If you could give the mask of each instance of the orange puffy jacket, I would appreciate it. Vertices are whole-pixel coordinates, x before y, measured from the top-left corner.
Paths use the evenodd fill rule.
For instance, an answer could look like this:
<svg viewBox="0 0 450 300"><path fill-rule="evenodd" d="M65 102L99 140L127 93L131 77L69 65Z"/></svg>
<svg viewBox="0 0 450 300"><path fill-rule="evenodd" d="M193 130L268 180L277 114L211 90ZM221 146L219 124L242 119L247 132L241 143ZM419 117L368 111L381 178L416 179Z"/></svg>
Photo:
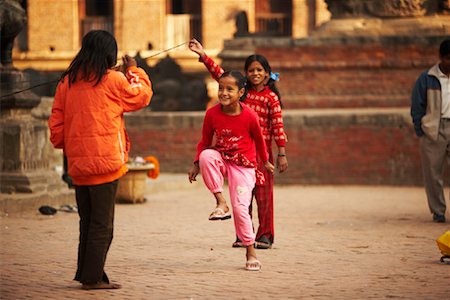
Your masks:
<svg viewBox="0 0 450 300"><path fill-rule="evenodd" d="M62 148L68 160L68 173L72 178L74 185L95 185L110 182L119 178L128 171L126 166L130 144L125 128L123 113L138 110L148 105L153 94L150 80L143 69L136 67L129 67L125 76L117 71L110 70L105 74L100 83L95 86L93 82L79 81L69 86L67 77L58 84L50 117L48 122L50 130L50 140L55 148Z"/></svg>

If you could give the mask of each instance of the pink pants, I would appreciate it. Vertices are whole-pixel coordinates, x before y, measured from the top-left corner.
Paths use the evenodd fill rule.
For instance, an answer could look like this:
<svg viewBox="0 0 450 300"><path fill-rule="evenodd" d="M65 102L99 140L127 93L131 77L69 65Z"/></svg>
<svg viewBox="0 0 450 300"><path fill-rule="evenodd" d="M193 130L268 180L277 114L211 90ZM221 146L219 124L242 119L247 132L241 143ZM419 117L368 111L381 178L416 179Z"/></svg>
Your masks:
<svg viewBox="0 0 450 300"><path fill-rule="evenodd" d="M237 236L242 241L244 246L252 245L255 240L255 236L253 229L252 221L249 212L249 208L252 197L252 191L255 185L256 180L255 169L238 166L236 164L223 159L220 153L211 149L206 149L200 154L199 161L200 170L205 184L212 193L223 192L224 177L227 177L228 181L230 198L233 212L234 223Z"/></svg>

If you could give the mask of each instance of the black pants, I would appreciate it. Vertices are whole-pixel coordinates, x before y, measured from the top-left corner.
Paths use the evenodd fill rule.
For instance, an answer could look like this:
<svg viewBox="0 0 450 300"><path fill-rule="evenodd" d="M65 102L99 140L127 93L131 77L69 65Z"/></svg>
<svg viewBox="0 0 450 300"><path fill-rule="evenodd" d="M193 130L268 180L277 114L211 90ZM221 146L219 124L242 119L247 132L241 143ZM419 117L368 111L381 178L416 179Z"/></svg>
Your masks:
<svg viewBox="0 0 450 300"><path fill-rule="evenodd" d="M80 220L80 233L79 242L77 271L74 279L82 283L94 283L102 281L109 282L104 269L107 253L113 238L114 209L118 180L112 182L93 186L75 186L76 198Z"/></svg>

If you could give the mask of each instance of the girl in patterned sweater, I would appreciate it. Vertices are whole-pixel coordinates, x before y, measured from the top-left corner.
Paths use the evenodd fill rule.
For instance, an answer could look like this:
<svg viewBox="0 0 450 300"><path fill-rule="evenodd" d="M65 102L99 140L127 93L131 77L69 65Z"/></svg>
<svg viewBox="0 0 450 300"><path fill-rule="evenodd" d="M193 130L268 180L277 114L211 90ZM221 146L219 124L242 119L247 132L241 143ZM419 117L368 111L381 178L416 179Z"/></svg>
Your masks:
<svg viewBox="0 0 450 300"><path fill-rule="evenodd" d="M247 249L246 256L247 261L245 269L251 271L259 271L262 265L257 259L254 246L255 240L252 223L248 208L252 199L252 191L256 182L264 179L256 168L258 155L268 173L273 173L274 167L269 161L265 142L259 124L257 114L240 101L245 95L245 77L238 71L224 72L219 79L219 103L206 112L202 130L202 138L197 147L197 152L193 166L189 172L189 182L195 181L197 176L201 171L204 182L216 199L216 207L209 217L210 220L223 220L231 217L230 210L222 193L225 176L228 181L230 198L232 206L235 228L237 235ZM212 143L215 136L216 143Z"/></svg>
<svg viewBox="0 0 450 300"><path fill-rule="evenodd" d="M278 147L277 161L276 163L278 171L281 173L287 170L288 165L285 148L287 139L284 129L279 91L274 84L277 79L277 75L271 73L271 68L266 58L261 55L256 54L247 57L244 68L247 78L246 88L247 94L244 103L252 109L258 114L260 125L269 155L269 160L273 165L274 161L272 150L272 138ZM259 226L256 236L256 247L262 249L270 249L274 241L274 220L273 197L273 188L274 180L273 173L267 172L262 161L257 161L258 168L263 174L265 178L264 184L255 186L254 193L258 209ZM224 71L221 67L214 62L211 58L207 56L202 46L196 39L192 39L189 44L190 50L198 54L200 58L214 79L218 80ZM235 243L233 243L233 247L239 247L243 246L241 241L238 237ZM249 211L251 215L252 208L250 203Z"/></svg>

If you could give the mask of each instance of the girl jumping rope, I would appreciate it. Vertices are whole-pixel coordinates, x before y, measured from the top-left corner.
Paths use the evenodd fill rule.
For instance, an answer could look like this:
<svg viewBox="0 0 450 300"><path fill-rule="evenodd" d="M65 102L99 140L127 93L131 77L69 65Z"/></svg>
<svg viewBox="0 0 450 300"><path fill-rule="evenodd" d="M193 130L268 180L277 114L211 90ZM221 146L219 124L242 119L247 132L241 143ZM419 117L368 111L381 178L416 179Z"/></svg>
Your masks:
<svg viewBox="0 0 450 300"><path fill-rule="evenodd" d="M210 220L223 220L231 217L230 210L225 199L222 194L224 182L224 178L228 178L229 191L235 227L237 235L246 249L246 264L245 269L251 271L259 271L262 265L257 259L254 246L255 236L248 208L251 202L253 189L257 180L261 181L265 179L256 168L257 164L257 152L267 172L273 173L274 167L269 160L265 142L256 113L240 101L245 97L245 78L239 71L230 71L222 74L219 79L219 87L218 91L219 103L208 110L205 115L202 131L202 138L197 147L197 153L193 166L189 172L189 182L195 181L197 175L201 172L205 185L213 193L216 200L216 207L209 217ZM217 140L213 146L213 136Z"/></svg>
<svg viewBox="0 0 450 300"><path fill-rule="evenodd" d="M247 77L246 88L247 93L244 103L258 114L260 124L269 156L269 160L273 165L274 161L272 150L272 139L274 140L278 148L277 160L276 165L280 173L286 171L288 167L285 148L287 140L283 125L281 105L279 92L275 85L275 81L278 80L278 75L271 73L271 68L266 58L261 55L256 54L248 57L245 62L245 72ZM257 164L258 170L262 172L265 178L265 183L256 185L254 193L258 209L259 226L256 235L256 247L262 249L270 249L274 241L274 220L273 197L273 188L274 180L273 173L267 171L264 167L264 162L258 159ZM214 79L218 80L224 71L221 67L216 64L211 58L207 56L202 46L196 39L192 39L189 44L190 50L198 54L200 58ZM239 247L243 246L242 242L238 237L232 247ZM251 215L252 208L250 204L249 210Z"/></svg>
<svg viewBox="0 0 450 300"><path fill-rule="evenodd" d="M80 220L77 270L74 280L79 281L84 289L118 289L122 285L110 282L104 270L106 258L113 236L114 208L118 179L128 171L126 165L130 145L124 126L124 113L138 110L148 105L153 94L150 81L143 69L137 68L135 60L127 55L122 58L126 71L126 75L111 69L116 65L118 48L114 36L105 31L95 30L88 33L83 37L81 49L62 76L57 88L51 114L49 119L50 139L55 148L61 148L68 160L68 174L72 177Z"/></svg>

